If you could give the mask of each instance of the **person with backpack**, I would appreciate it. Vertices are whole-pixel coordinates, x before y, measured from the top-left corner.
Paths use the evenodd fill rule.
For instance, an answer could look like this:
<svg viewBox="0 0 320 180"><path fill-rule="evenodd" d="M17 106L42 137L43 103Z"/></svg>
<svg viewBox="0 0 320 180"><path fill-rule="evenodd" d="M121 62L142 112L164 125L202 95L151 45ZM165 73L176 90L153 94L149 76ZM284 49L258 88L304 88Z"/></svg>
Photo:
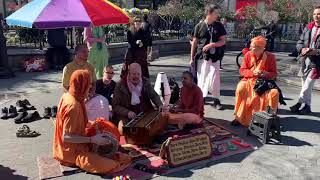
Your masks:
<svg viewBox="0 0 320 180"><path fill-rule="evenodd" d="M197 24L194 30L194 35L191 47L191 56L190 65L196 68L197 73L198 85L202 91L203 97L207 96L209 91L213 95L214 99L213 107L221 111L223 108L220 101L220 64L219 60L221 60L223 53L223 46L225 45L225 41L226 31L224 27L221 22L217 21L220 14L220 7L212 4L208 4L205 11L206 18L202 21Z"/></svg>

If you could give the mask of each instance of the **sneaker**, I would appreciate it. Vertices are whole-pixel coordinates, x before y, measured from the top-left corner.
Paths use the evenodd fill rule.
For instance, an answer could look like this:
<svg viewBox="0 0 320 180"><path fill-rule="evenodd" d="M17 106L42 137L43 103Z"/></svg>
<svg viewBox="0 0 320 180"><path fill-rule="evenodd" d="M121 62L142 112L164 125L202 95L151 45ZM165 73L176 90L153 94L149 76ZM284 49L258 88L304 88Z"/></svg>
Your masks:
<svg viewBox="0 0 320 180"><path fill-rule="evenodd" d="M241 125L237 120L233 120L231 123L231 126L237 126Z"/></svg>
<svg viewBox="0 0 320 180"><path fill-rule="evenodd" d="M300 103L295 104L294 106L290 107L290 111L293 113L298 113L300 108L302 104Z"/></svg>
<svg viewBox="0 0 320 180"><path fill-rule="evenodd" d="M29 114L22 119L21 120L19 123L16 124L23 123L27 123L35 121L41 119L41 118L38 112L36 111L34 112Z"/></svg>
<svg viewBox="0 0 320 180"><path fill-rule="evenodd" d="M52 117L51 108L49 107L45 108L44 111L43 118L48 119L50 119L51 115Z"/></svg>
<svg viewBox="0 0 320 180"><path fill-rule="evenodd" d="M4 119L8 119L8 108L5 107L1 109L1 117L0 118L6 120Z"/></svg>
<svg viewBox="0 0 320 180"><path fill-rule="evenodd" d="M56 118L57 112L57 106L53 106L51 109L51 117Z"/></svg>
<svg viewBox="0 0 320 180"><path fill-rule="evenodd" d="M25 99L21 102L23 103L26 110L36 110L36 108L30 104L30 102L26 99Z"/></svg>
<svg viewBox="0 0 320 180"><path fill-rule="evenodd" d="M17 109L18 107L18 112L24 112L26 110L26 106L23 101L19 100L16 102Z"/></svg>
<svg viewBox="0 0 320 180"><path fill-rule="evenodd" d="M26 99L25 98L22 102L24 105L31 106L30 102Z"/></svg>
<svg viewBox="0 0 320 180"><path fill-rule="evenodd" d="M29 114L25 111L21 112L19 112L18 115L14 120L15 123L18 124L23 123L21 122L23 118L27 116Z"/></svg>
<svg viewBox="0 0 320 180"><path fill-rule="evenodd" d="M8 118L14 118L18 116L17 110L16 107L15 107L11 105L9 108Z"/></svg>
<svg viewBox="0 0 320 180"><path fill-rule="evenodd" d="M304 115L310 115L312 113L311 108L309 105L305 104L305 105L299 112L299 114Z"/></svg>

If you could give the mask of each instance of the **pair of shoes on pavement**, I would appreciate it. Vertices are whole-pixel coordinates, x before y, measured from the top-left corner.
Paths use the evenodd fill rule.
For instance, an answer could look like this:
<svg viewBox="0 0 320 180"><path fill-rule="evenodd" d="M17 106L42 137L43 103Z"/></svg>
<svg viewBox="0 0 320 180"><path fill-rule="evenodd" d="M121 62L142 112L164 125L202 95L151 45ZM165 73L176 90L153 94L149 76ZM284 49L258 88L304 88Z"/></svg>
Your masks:
<svg viewBox="0 0 320 180"><path fill-rule="evenodd" d="M18 100L16 103L17 108L18 106L18 115L14 118L14 122L17 124L26 123L28 123L41 119L41 118L38 112L37 112L35 107L31 105L31 103L26 99L22 100ZM35 112L29 113L27 112L32 110Z"/></svg>
<svg viewBox="0 0 320 180"><path fill-rule="evenodd" d="M299 103L295 104L296 105L290 107L290 111L293 113L304 115L307 115L312 114L311 107L309 105L305 104L303 108L302 107L301 109L302 105L301 103Z"/></svg>
<svg viewBox="0 0 320 180"><path fill-rule="evenodd" d="M54 107L46 107L44 110L43 118L48 119L51 117L54 118L56 118L57 112L57 106L52 106Z"/></svg>
<svg viewBox="0 0 320 180"><path fill-rule="evenodd" d="M219 99L214 99L214 101L212 105L211 106L218 110L223 110L224 109Z"/></svg>
<svg viewBox="0 0 320 180"><path fill-rule="evenodd" d="M18 114L23 114L23 112L30 110L36 110L36 108L30 104L30 102L26 99L22 100L18 100L16 103L16 107L12 105L11 104L9 108L5 107L1 109L1 114L0 118L3 119L7 119L16 118L20 115Z"/></svg>
<svg viewBox="0 0 320 180"><path fill-rule="evenodd" d="M28 123L41 119L40 115L37 111L31 112L33 113L29 113L26 111L22 111L24 112L20 112L18 116L14 119L14 122L17 124Z"/></svg>
<svg viewBox="0 0 320 180"><path fill-rule="evenodd" d="M22 100L18 100L16 103L17 108L18 106L18 112L21 112L31 110L36 110L36 108L30 104L30 102L26 99Z"/></svg>
<svg viewBox="0 0 320 180"><path fill-rule="evenodd" d="M17 117L18 115L18 113L16 107L15 107L11 105L10 106L9 108L5 107L1 109L1 114L0 118L4 120Z"/></svg>

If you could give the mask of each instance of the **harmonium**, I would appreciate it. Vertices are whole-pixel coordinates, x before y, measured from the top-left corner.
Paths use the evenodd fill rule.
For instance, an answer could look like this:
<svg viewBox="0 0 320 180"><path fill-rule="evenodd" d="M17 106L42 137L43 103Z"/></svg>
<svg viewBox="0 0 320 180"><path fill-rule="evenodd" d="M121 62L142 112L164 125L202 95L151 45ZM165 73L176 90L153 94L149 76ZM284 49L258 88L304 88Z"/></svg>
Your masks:
<svg viewBox="0 0 320 180"><path fill-rule="evenodd" d="M143 112L137 115L137 117L133 119L123 126L123 134L125 137L127 143L130 144L143 145L147 145L151 144L155 137L159 135L163 132L164 132L167 127L168 123L168 117L159 111L151 111L153 112L143 113Z"/></svg>

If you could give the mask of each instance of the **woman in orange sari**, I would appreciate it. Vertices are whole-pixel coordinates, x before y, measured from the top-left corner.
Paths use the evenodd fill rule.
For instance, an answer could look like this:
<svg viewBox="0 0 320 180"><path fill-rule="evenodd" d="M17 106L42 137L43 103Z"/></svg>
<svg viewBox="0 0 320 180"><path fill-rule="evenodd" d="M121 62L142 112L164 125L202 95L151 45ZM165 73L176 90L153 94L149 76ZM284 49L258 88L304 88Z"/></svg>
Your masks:
<svg viewBox="0 0 320 180"><path fill-rule="evenodd" d="M234 113L235 115L235 120L230 123L234 126L242 125L247 127L250 123L254 112L265 111L269 105L274 112L277 111L279 99L279 93L277 89L272 89L265 92L260 96L255 93L253 89L258 78L268 80L275 80L277 75L276 61L274 55L270 53L265 51L266 40L263 36L258 36L251 40L250 50L245 56L242 65L240 69L240 74L243 78L238 84L236 92L236 96L235 109Z"/></svg>
<svg viewBox="0 0 320 180"><path fill-rule="evenodd" d="M118 153L114 155L111 159L106 158L90 151L90 144L107 145L112 142L104 136L107 134L98 134L94 136L88 137L85 130L88 122L84 100L88 95L92 80L90 74L87 70L77 70L72 75L70 81L70 86L68 92L63 95L60 101L56 120L53 147L53 157L62 164L68 166L76 166L88 172L92 173L103 174L116 172L122 170L130 165L131 161L130 157L124 154Z"/></svg>

